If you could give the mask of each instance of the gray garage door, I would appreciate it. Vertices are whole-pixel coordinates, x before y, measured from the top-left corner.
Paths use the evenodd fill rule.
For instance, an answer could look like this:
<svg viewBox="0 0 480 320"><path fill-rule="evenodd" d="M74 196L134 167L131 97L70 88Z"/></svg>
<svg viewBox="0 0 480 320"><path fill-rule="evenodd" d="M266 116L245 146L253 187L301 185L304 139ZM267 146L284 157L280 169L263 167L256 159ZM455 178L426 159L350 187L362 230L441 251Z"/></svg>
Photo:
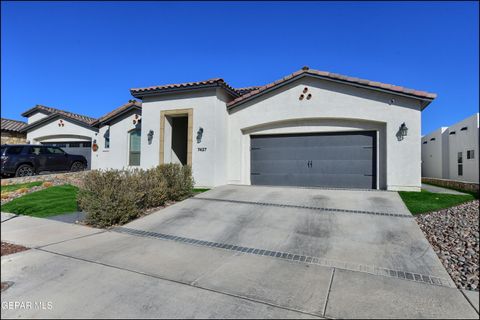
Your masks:
<svg viewBox="0 0 480 320"><path fill-rule="evenodd" d="M376 188L376 133L372 131L363 131L359 132L352 132L309 134L267 135L251 136L251 184L258 185L311 186L345 188Z"/></svg>
<svg viewBox="0 0 480 320"><path fill-rule="evenodd" d="M66 152L70 154L82 155L87 159L88 165L87 163L87 168L90 169L91 163L91 143L90 141L78 142L70 142L66 141L64 142L44 143L42 144L57 146L61 148Z"/></svg>

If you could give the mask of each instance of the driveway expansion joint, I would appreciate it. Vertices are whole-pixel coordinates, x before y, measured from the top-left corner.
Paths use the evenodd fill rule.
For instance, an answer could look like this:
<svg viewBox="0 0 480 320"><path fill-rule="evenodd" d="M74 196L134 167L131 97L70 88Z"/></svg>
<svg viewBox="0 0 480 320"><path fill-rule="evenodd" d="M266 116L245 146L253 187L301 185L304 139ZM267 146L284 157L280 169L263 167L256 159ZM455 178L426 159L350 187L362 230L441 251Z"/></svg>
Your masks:
<svg viewBox="0 0 480 320"><path fill-rule="evenodd" d="M220 243L183 237L123 227L114 227L109 231L136 236L152 238L160 240L168 240L185 244L220 249L245 254L250 254L285 260L296 263L311 264L355 272L359 272L374 275L421 283L423 284L453 288L455 287L451 280L437 277L430 275L423 275L407 271L397 270L370 265L366 265L308 256L291 253L274 251L266 249L253 248L229 244Z"/></svg>
<svg viewBox="0 0 480 320"><path fill-rule="evenodd" d="M312 210L321 211L329 213L341 213L360 214L364 214L382 216L396 217L401 218L409 218L414 219L413 215L394 213L374 211L355 210L349 209L344 209L321 207L286 204L256 202L239 200L225 199L211 198L197 197L193 197L189 199L196 200L212 201L221 202L225 202L241 204L245 204L263 206L270 206L282 208L286 208L305 209Z"/></svg>

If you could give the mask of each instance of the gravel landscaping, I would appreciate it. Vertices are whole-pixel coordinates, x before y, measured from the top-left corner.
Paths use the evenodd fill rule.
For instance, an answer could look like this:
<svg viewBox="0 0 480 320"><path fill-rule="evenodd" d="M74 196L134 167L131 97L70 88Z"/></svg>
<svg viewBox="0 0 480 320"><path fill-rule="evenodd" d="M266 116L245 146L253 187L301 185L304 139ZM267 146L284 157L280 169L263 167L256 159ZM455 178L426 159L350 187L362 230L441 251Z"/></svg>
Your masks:
<svg viewBox="0 0 480 320"><path fill-rule="evenodd" d="M453 207L429 213L417 215L415 218L418 224L424 233L458 288L479 291L479 201L476 200Z"/></svg>

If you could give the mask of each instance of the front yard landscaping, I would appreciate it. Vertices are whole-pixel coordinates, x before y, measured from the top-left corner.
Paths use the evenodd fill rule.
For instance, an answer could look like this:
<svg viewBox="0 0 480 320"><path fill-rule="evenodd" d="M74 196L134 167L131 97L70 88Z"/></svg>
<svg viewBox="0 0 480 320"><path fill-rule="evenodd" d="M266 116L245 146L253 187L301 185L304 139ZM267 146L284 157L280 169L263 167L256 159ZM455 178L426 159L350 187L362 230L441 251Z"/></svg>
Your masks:
<svg viewBox="0 0 480 320"><path fill-rule="evenodd" d="M479 201L475 200L450 208L428 213L416 215L415 219L446 269L456 284L458 288L479 291L479 253Z"/></svg>
<svg viewBox="0 0 480 320"><path fill-rule="evenodd" d="M459 195L447 194L433 193L423 190L420 192L411 192L403 191L399 192L399 194L406 205L410 212L414 215L427 212L437 211L443 209L455 206L475 199L474 195Z"/></svg>
<svg viewBox="0 0 480 320"><path fill-rule="evenodd" d="M3 193L15 191L22 188L29 189L36 186L40 186L44 183L41 181L37 181L33 182L25 183L10 185L2 185L1 188L1 193Z"/></svg>
<svg viewBox="0 0 480 320"><path fill-rule="evenodd" d="M62 185L58 186L52 186L42 190L30 193L15 199L1 206L1 210L4 212L26 215L37 217L47 217L65 213L78 211L77 198L78 188L71 185Z"/></svg>

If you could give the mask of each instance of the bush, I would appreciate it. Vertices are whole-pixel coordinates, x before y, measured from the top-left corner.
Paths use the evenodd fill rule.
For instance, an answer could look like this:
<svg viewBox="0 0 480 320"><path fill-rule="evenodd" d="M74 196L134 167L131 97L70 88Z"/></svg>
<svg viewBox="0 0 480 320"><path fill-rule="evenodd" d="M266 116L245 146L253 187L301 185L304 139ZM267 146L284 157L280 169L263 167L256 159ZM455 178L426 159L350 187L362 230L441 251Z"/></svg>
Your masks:
<svg viewBox="0 0 480 320"><path fill-rule="evenodd" d="M136 218L146 209L164 205L168 201L175 201L182 200L192 194L193 180L190 167L177 164L168 164L145 170L140 169L130 170L91 171L85 176L84 183L78 194L79 207L87 213L86 222L96 226L103 227L125 223Z"/></svg>

